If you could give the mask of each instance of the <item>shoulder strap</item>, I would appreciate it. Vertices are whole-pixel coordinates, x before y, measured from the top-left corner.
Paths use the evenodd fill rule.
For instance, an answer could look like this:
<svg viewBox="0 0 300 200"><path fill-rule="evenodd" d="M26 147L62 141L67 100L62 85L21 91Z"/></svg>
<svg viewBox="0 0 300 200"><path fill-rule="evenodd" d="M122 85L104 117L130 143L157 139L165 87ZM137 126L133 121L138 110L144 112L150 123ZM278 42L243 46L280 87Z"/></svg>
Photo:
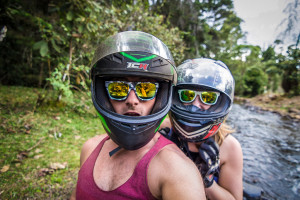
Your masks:
<svg viewBox="0 0 300 200"><path fill-rule="evenodd" d="M86 163L95 163L96 160L104 144L104 142L108 140L109 138L109 136L106 136L96 147L89 156L84 163L81 168L82 168L86 165L88 164ZM92 166L94 166L93 164Z"/></svg>

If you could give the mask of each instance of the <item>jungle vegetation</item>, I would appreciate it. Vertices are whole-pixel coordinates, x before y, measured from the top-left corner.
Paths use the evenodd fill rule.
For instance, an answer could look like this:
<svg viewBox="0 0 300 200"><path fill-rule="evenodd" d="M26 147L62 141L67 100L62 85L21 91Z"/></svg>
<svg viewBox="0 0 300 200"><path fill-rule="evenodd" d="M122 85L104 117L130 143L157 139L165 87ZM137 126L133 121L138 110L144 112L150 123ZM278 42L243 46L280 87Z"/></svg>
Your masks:
<svg viewBox="0 0 300 200"><path fill-rule="evenodd" d="M287 26L279 38L290 37L293 41L293 45L289 46L288 50L279 52L274 50L285 41L279 39L265 49L259 46L254 46L240 42L245 40L246 33L241 30L242 19L237 16L234 9L232 0L127 0L123 1L113 0L68 0L64 1L52 0L34 0L30 1L12 0L6 1L2 0L0 12L1 38L0 47L0 84L5 85L19 85L43 88L53 88L59 92L57 99L60 100L62 95L71 97L74 90L89 91L89 78L90 62L97 45L103 38L121 31L136 30L147 32L156 36L166 43L170 49L177 65L187 58L206 57L221 60L227 64L235 77L236 85L236 95L243 96L254 96L268 91L275 92L282 90L285 94L296 95L300 94L299 51L299 41L300 35L295 28L295 7L299 6L299 0L290 3L285 10L287 14Z"/></svg>

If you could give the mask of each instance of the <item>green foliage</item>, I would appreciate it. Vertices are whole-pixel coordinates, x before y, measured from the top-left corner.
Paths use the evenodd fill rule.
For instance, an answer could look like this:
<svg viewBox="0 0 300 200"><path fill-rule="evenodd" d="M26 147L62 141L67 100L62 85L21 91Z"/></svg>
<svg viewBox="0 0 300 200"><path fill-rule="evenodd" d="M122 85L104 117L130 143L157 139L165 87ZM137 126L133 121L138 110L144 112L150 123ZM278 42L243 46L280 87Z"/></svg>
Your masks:
<svg viewBox="0 0 300 200"><path fill-rule="evenodd" d="M138 3L132 6L127 4L125 7L117 8L113 6L111 7L111 11L115 19L114 23L117 27L119 31L125 31L129 29L134 30L143 31L151 34L157 37L163 41L169 48L173 56L176 63L182 62L184 58L184 52L186 48L184 43L183 38L184 33L177 28L170 27L167 23L163 23L164 19L162 15L153 15L148 11L146 9L142 3L139 0Z"/></svg>
<svg viewBox="0 0 300 200"><path fill-rule="evenodd" d="M169 20L173 26L177 27L181 30L185 31L184 39L187 44L188 49L185 52L185 59L197 57L209 57L219 59L229 58L231 55L231 50L234 49L237 44L237 40L243 37L243 35L240 27L241 19L237 17L233 10L233 4L232 0L220 0L214 1L206 0L202 1L176 0L168 0L164 1L155 1L152 6L153 10L165 16L166 20Z"/></svg>
<svg viewBox="0 0 300 200"><path fill-rule="evenodd" d="M290 94L293 95L299 95L300 93L300 69L299 65L300 55L300 50L296 47L294 45L290 45L288 49L288 56L286 59L279 63L279 68L283 70L283 75L282 86L285 92Z"/></svg>
<svg viewBox="0 0 300 200"><path fill-rule="evenodd" d="M235 95L239 96L243 96L244 92L243 75L245 73L246 69L247 66L246 66L245 62L244 62L240 60L223 60L229 68L232 73L233 76L235 80Z"/></svg>
<svg viewBox="0 0 300 200"><path fill-rule="evenodd" d="M267 83L267 77L265 73L263 71L260 66L254 66L247 69L245 74L243 78L244 86L244 95L251 96L255 96L264 92L266 88L265 87Z"/></svg>
<svg viewBox="0 0 300 200"><path fill-rule="evenodd" d="M73 0L61 1L35 0L29 1L11 0L2 2L2 6L0 10L0 28L2 32L7 29L6 34L1 34L0 51L0 83L6 85L22 85L34 87L52 87L57 91L58 101L63 97L69 97L70 101L74 91L87 91L90 84L89 75L90 69L89 65L97 45L105 38L118 32L129 30L137 30L147 32L154 35L167 44L173 55L176 64L180 64L185 59L200 57L207 57L221 60L227 64L235 77L236 85L235 91L237 95L252 95L261 91L252 93L253 86L244 84L256 82L246 81L251 75L249 71L252 66L259 66L267 78L266 89L276 92L282 87L286 93L293 95L299 94L299 56L298 43L289 49L288 55L276 54L274 49L282 42L276 39L274 46L270 46L264 51L258 46L246 45L239 45L237 41L243 39L244 35L240 27L242 20L234 13L232 0L205 0L201 1L177 0L152 1L144 0L127 0L123 1L111 0L98 1L92 0Z"/></svg>
<svg viewBox="0 0 300 200"><path fill-rule="evenodd" d="M67 75L63 74L64 72L68 71L69 65L65 66L64 65L60 63L58 67L53 71L49 79L48 77L47 79L56 91L62 92L62 93L65 97L70 98L72 97L72 91L70 90L70 86L69 81L64 81L64 76L66 76Z"/></svg>
<svg viewBox="0 0 300 200"><path fill-rule="evenodd" d="M44 91L40 89L35 89L26 87L0 86L0 118L1 122L0 127L0 170L5 166L9 166L9 170L0 173L0 177L1 199L68 199L72 191L75 187L79 165L80 150L83 144L87 139L105 132L93 107L90 96L83 93L75 92L73 95L73 102L64 99L65 105L61 106L50 96L43 105L35 109L35 105L38 98L38 94L57 93L51 90ZM64 164L65 168L52 169L50 165L54 163Z"/></svg>
<svg viewBox="0 0 300 200"><path fill-rule="evenodd" d="M269 46L266 50L262 52L262 57L263 57L262 61L265 61L263 62L271 60L275 60L275 54L276 54L273 46Z"/></svg>
<svg viewBox="0 0 300 200"><path fill-rule="evenodd" d="M47 79L54 89L59 91L58 100L63 95L70 97L73 89L80 90L87 90L89 83L88 77L89 71L89 66L93 53L97 46L104 38L121 31L125 31L129 29L144 31L156 36L165 42L169 47L173 53L175 61L182 62L185 48L185 44L183 40L183 32L176 28L170 27L167 23L163 23L163 16L152 14L147 10L148 8L144 1L138 1L133 4L132 1L122 2L114 1L111 3L101 3L97 1L74 0L62 1L55 1L48 4L39 4L39 1L35 0L30 3L13 0L8 5L0 20L5 18L9 18L8 27L10 33L0 45L3 47L0 51L1 59L3 65L0 66L3 84L11 84L26 85L27 82L35 80L39 82L39 86L44 85ZM6 51L16 46L21 46L13 51ZM18 36L21 28L25 35ZM20 55L25 55L24 59L20 60ZM29 76L28 71L30 72L30 76L25 80L23 78ZM26 20L27 26L22 26ZM23 61L29 59L28 63ZM17 68L13 70L10 66ZM19 82L16 80L23 80L23 82ZM21 45L16 45L17 41ZM33 76L37 78L30 78Z"/></svg>

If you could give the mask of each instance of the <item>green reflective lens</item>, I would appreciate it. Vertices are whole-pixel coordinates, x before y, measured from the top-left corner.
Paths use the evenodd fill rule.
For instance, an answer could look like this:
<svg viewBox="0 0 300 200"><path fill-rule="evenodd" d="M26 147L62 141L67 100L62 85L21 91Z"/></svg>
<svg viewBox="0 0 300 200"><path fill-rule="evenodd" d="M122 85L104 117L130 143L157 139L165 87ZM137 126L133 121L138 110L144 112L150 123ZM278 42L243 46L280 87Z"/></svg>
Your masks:
<svg viewBox="0 0 300 200"><path fill-rule="evenodd" d="M195 96L195 91L191 90L183 90L180 92L181 100L184 102L190 102L194 100Z"/></svg>
<svg viewBox="0 0 300 200"><path fill-rule="evenodd" d="M194 101L197 95L199 95L202 102L203 103L209 105L213 105L217 102L219 94L219 92L207 91L200 91L188 90L184 89L182 90L178 90L179 95L181 102L186 103L190 103Z"/></svg>

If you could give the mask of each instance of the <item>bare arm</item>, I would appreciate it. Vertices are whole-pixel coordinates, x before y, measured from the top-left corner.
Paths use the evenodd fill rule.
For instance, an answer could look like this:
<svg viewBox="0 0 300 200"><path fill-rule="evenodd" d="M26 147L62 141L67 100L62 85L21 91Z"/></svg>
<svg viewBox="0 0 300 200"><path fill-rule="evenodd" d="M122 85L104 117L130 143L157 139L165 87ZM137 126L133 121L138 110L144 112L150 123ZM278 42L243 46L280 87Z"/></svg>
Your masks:
<svg viewBox="0 0 300 200"><path fill-rule="evenodd" d="M216 199L222 199L231 200L229 199L238 200L242 200L243 196L243 186L242 182L243 160L242 150L240 144L234 137L230 136L226 139L225 150L221 145L220 153L225 153L225 162L221 167L220 172L219 183L214 182L211 187L205 189L206 194L208 198L213 200Z"/></svg>
<svg viewBox="0 0 300 200"><path fill-rule="evenodd" d="M150 190L154 197L160 199L167 200L198 199L202 200L207 198L205 196L204 188L201 176L197 168L192 161L188 158L178 149L179 153L168 149L163 149L151 162L148 171L148 182Z"/></svg>
<svg viewBox="0 0 300 200"><path fill-rule="evenodd" d="M71 197L70 195L70 200L76 200L76 187L75 187L72 192Z"/></svg>

